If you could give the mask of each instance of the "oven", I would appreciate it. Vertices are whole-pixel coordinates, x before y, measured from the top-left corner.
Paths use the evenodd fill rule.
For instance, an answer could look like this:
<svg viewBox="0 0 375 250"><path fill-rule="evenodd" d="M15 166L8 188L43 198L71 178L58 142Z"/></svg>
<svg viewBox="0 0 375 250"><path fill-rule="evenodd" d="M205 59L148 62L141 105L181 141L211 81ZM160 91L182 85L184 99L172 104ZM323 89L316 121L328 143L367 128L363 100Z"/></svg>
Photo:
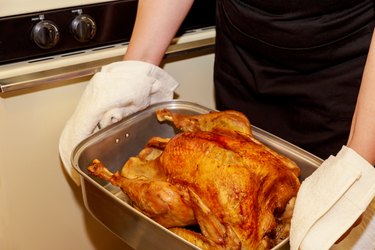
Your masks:
<svg viewBox="0 0 375 250"><path fill-rule="evenodd" d="M0 9L0 122L1 139L0 146L0 249L131 249L127 245L94 219L84 208L81 191L63 170L58 153L58 139L66 121L72 113L90 77L104 65L121 59L125 51L131 33L138 1L132 0L104 1L100 0L71 0L59 1L3 0ZM176 98L198 103L209 108L214 108L213 85L213 65L215 36L214 21L215 0L196 0L193 7L167 51L162 67L181 83L176 92Z"/></svg>

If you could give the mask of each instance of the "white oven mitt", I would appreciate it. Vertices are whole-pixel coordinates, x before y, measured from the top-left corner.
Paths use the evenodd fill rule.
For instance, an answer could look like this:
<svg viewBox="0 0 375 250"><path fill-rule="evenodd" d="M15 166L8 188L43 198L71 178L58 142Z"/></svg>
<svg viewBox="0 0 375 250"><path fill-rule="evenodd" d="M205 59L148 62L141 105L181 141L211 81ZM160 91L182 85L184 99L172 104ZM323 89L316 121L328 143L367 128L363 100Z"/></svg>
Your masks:
<svg viewBox="0 0 375 250"><path fill-rule="evenodd" d="M375 196L375 168L353 150L344 146L336 156L331 156L310 176L303 181L298 193L291 223L290 240L291 250L295 250L299 249L306 250L323 250L328 249L350 228L366 209ZM370 247L365 249L374 249L374 240L363 243ZM372 229L372 234L375 234L375 229Z"/></svg>
<svg viewBox="0 0 375 250"><path fill-rule="evenodd" d="M373 199L370 205L369 205L361 218L361 223L357 226L351 230L350 234L337 244L333 246L330 250L340 250L344 249L361 250L375 250L375 199Z"/></svg>
<svg viewBox="0 0 375 250"><path fill-rule="evenodd" d="M151 104L173 99L173 91L177 88L178 84L172 77L159 67L145 62L137 61L120 61L102 67L101 71L95 74L91 79L82 95L80 100L73 114L67 122L60 137L59 146L60 156L66 170L77 184L80 184L79 175L72 166L71 159L71 155L75 147L83 140L89 136L99 128L103 128L113 123L120 121L122 118L145 108Z"/></svg>
<svg viewBox="0 0 375 250"><path fill-rule="evenodd" d="M330 248L330 250L344 250L348 249L355 250L375 250L375 197L371 203L366 210L361 219L361 223L357 226L351 230L350 234L337 244Z"/></svg>

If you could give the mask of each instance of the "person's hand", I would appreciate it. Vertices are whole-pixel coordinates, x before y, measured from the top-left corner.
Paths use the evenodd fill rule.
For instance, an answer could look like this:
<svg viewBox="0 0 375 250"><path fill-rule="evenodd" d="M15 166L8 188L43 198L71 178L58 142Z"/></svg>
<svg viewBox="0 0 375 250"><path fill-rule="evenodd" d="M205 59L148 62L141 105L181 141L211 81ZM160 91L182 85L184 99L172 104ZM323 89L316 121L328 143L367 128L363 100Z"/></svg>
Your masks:
<svg viewBox="0 0 375 250"><path fill-rule="evenodd" d="M103 128L111 124L119 121L124 117L145 108L153 103L171 100L173 97L173 92L178 85L176 81L162 69L154 65L145 62L137 61L121 61L104 66L102 70L94 75L88 84L73 114L66 124L60 138L59 146L60 156L65 168L77 183L79 183L79 179L71 164L71 156L72 152L77 145L99 128Z"/></svg>
<svg viewBox="0 0 375 250"><path fill-rule="evenodd" d="M326 160L322 164L314 173L303 181L297 196L291 224L290 241L291 249L328 249L334 244L342 239L346 232L351 229L357 220L361 216L375 196L375 168L353 150L344 146L336 156L331 156Z"/></svg>

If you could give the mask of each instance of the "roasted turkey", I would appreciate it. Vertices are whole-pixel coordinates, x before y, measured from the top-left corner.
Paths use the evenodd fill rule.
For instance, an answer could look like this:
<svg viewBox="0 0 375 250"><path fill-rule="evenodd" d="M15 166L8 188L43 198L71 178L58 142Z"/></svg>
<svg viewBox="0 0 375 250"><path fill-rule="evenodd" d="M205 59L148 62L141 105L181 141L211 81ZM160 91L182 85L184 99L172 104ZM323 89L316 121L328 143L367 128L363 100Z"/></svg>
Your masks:
<svg viewBox="0 0 375 250"><path fill-rule="evenodd" d="M215 112L192 116L174 113L166 109L157 111L157 120L171 122L182 131L172 138L151 138L139 155L128 160L120 171L113 174L97 158L88 169L91 173L110 182L123 190L132 202L134 207L173 232L203 249L269 249L288 237L291 217L295 198L300 185L298 177L300 170L294 162L270 149L253 137L249 121L242 113L234 111ZM189 225L198 225L200 230L191 230Z"/></svg>

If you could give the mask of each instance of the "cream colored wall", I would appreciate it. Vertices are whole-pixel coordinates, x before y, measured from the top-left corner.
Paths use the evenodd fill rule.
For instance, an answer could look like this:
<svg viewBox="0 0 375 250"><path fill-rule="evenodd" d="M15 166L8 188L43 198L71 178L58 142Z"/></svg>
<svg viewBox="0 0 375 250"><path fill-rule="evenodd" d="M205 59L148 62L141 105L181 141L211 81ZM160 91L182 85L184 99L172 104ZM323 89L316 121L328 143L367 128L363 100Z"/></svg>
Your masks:
<svg viewBox="0 0 375 250"><path fill-rule="evenodd" d="M85 86L86 82L65 82L58 86L10 96L0 96L0 249L11 250L41 250L48 249L60 250L120 249L125 250L129 248L88 214L83 205L80 188L76 187L62 169L57 150L58 139L65 122L73 111ZM165 65L165 69L173 75L181 84L176 92L181 99L193 101L214 108L212 75L213 54Z"/></svg>
<svg viewBox="0 0 375 250"><path fill-rule="evenodd" d="M40 0L36 1L28 0L1 0L0 3L1 8L0 9L0 17L7 16L22 14L27 13L38 12L46 10L62 8L90 4L105 2L114 0L68 0L60 1Z"/></svg>
<svg viewBox="0 0 375 250"><path fill-rule="evenodd" d="M202 105L211 108L215 108L214 94L213 81L213 68L214 54L209 55L201 56L183 60L172 63L167 63L164 67L166 71L170 72L173 77L180 83L179 87L176 89L176 93L180 99L191 101Z"/></svg>

